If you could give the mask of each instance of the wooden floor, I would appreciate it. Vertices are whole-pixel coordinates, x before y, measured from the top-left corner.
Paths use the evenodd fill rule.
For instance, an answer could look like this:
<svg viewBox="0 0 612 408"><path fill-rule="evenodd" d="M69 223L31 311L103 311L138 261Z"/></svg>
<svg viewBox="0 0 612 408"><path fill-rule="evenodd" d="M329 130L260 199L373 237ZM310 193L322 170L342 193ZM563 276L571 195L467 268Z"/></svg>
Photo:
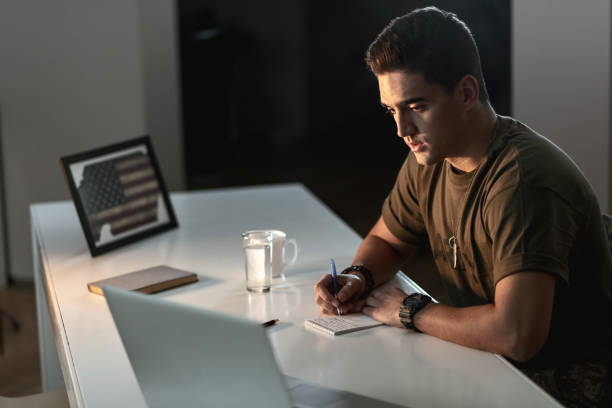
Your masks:
<svg viewBox="0 0 612 408"><path fill-rule="evenodd" d="M307 159L296 160L283 164L281 172L277 167L255 174L248 174L243 171L225 172L191 180L189 188L194 189L239 185L247 185L299 181L303 183L351 227L364 237L379 216L382 203L394 181L396 172L403 159L388 160L389 155L378 155L378 160L370 158L367 163L351 158L349 162L339 166L337 162L339 158L322 158L320 154L314 154ZM21 283L0 291L0 308L15 316L21 326L18 331L14 331L6 318L2 319L4 342L4 352L0 357L0 396L16 396L27 395L41 391L35 307L35 300L32 283ZM417 266L405 271L430 294L439 300L445 299L439 278L429 267Z"/></svg>
<svg viewBox="0 0 612 408"><path fill-rule="evenodd" d="M36 311L33 284L29 283L20 283L5 289L0 289L0 309L12 315L19 323L19 329L15 330L6 315L0 315L2 322L2 333L4 341L4 349L0 355L0 396L17 396L28 395L41 392L41 383L37 334Z"/></svg>

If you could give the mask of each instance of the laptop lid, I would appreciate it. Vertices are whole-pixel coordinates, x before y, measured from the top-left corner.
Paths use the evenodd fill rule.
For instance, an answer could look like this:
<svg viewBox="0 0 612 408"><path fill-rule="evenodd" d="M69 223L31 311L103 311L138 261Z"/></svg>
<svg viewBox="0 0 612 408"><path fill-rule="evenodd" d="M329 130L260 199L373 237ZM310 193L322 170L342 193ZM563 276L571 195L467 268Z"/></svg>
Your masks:
<svg viewBox="0 0 612 408"><path fill-rule="evenodd" d="M143 394L149 407L247 407L291 407L291 402L283 377L279 370L264 329L259 323L177 303L152 295L146 295L106 286L103 290L113 318Z"/></svg>

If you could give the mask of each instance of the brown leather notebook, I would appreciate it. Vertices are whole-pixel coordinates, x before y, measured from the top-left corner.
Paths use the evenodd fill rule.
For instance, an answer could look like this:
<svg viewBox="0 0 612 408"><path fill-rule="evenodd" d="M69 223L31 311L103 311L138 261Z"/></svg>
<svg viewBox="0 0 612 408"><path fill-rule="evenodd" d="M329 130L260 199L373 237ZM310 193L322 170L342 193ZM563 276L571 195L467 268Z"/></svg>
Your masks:
<svg viewBox="0 0 612 408"><path fill-rule="evenodd" d="M160 265L149 268L90 283L87 284L89 291L99 295L103 295L102 286L107 285L132 291L136 291L149 294L158 292L179 286L198 281L198 276L194 273L181 270L164 265Z"/></svg>

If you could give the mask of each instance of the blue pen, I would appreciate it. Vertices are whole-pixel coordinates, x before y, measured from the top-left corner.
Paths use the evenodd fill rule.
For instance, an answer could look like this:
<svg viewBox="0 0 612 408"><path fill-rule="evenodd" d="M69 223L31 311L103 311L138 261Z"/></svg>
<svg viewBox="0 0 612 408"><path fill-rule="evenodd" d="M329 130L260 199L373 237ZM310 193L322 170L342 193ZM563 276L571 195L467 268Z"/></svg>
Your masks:
<svg viewBox="0 0 612 408"><path fill-rule="evenodd" d="M338 292L337 273L334 259L332 257L331 262L332 276L334 291L334 296L336 296ZM342 305L340 304L337 308L338 314L342 316Z"/></svg>

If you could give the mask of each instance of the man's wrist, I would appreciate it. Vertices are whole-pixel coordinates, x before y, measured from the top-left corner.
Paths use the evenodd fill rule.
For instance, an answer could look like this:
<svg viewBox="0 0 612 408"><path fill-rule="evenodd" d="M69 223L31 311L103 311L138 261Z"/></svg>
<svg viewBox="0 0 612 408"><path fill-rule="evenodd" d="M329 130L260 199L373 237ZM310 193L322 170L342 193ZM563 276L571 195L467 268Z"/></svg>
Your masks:
<svg viewBox="0 0 612 408"><path fill-rule="evenodd" d="M351 274L356 276L359 278L363 285L362 284L362 289L359 293L360 298L365 292L366 294L366 288L367 284L366 283L366 279L363 273L362 272L351 270L353 271L347 272L347 274Z"/></svg>
<svg viewBox="0 0 612 408"><path fill-rule="evenodd" d="M342 271L342 274L358 274L363 280L365 284L364 290L360 296L360 299L365 299L371 292L374 288L374 279L372 273L369 269L362 265L351 265Z"/></svg>

